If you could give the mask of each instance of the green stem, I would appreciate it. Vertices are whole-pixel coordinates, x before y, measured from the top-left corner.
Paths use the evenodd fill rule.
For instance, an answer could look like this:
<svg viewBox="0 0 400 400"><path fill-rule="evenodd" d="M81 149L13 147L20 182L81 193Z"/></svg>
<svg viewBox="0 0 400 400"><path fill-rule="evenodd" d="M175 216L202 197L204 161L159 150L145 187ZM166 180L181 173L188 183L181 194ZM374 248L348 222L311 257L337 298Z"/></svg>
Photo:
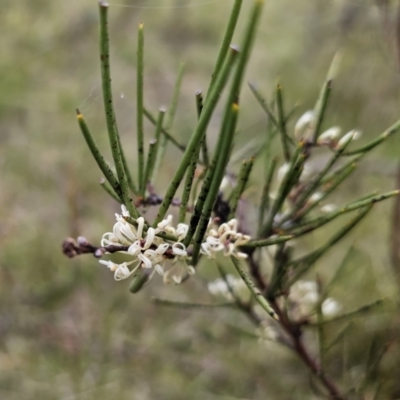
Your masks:
<svg viewBox="0 0 400 400"><path fill-rule="evenodd" d="M161 133L172 143L181 151L184 152L186 149L186 147L177 141L169 131L163 127L161 127ZM156 127L157 127L157 121L155 117L145 108L143 108L143 113L146 118ZM165 114L165 109L164 112Z"/></svg>
<svg viewBox="0 0 400 400"><path fill-rule="evenodd" d="M297 183L297 177L299 177L304 164L305 157L302 153L304 146L304 142L300 142L298 145L296 150L291 159L288 172L286 173L281 182L278 191L277 197L273 203L266 222L262 229L261 234L264 237L270 233L273 227L274 220L276 215L279 211L293 186Z"/></svg>
<svg viewBox="0 0 400 400"><path fill-rule="evenodd" d="M263 296L261 292L255 285L246 272L242 269L238 260L231 255L231 260L233 263L235 268L240 276L243 280L246 285L254 298L260 305L273 319L278 320L276 313Z"/></svg>
<svg viewBox="0 0 400 400"><path fill-rule="evenodd" d="M321 130L321 128L328 102L329 96L331 92L332 86L332 80L328 79L325 83L322 88L320 95L315 108L315 120L313 128L313 143L316 143Z"/></svg>
<svg viewBox="0 0 400 400"><path fill-rule="evenodd" d="M230 47L239 16L243 0L235 0L235 2L231 12L226 30L221 45L210 83L207 95L207 100L210 92L215 84L217 77L223 67L225 61Z"/></svg>
<svg viewBox="0 0 400 400"><path fill-rule="evenodd" d="M202 153L203 163L207 168L209 164L209 155L208 153L207 138L205 134L202 143ZM198 118L200 118L203 108L203 99L202 92L197 90L196 95L196 106Z"/></svg>
<svg viewBox="0 0 400 400"><path fill-rule="evenodd" d="M193 250L193 261L195 266L198 258L201 243L207 227L218 192L219 187L225 173L225 169L228 163L233 141L236 126L238 110L238 100L246 66L249 58L257 27L264 3L264 0L255 0L248 23L245 29L241 53L240 53L237 67L232 82L225 109L222 120L222 125L218 141L213 160L207 172L206 178L203 184L202 190L196 203L195 211L192 216L190 223L188 235L185 239L185 244L189 243L196 228L199 217L201 215L199 226L197 230ZM209 186L209 191L205 190L206 186ZM209 102L207 97L206 108ZM217 88L215 84L212 89ZM215 164L215 169L211 168Z"/></svg>
<svg viewBox="0 0 400 400"><path fill-rule="evenodd" d="M228 307L229 308L235 308L236 306L237 305L231 302L219 304L209 304L193 303L179 302L173 301L157 298L152 298L152 301L158 305L166 306L170 307L188 309L201 309L224 308Z"/></svg>
<svg viewBox="0 0 400 400"><path fill-rule="evenodd" d="M229 201L230 211L228 218L229 220L235 217L236 212L237 208L240 198L243 193L253 167L254 159L250 159L249 161L244 161L241 168L239 173L237 185L233 191L231 197Z"/></svg>
<svg viewBox="0 0 400 400"><path fill-rule="evenodd" d="M108 12L108 4L103 1L99 1L100 21L100 51L101 71L104 107L105 111L107 127L111 149L119 183L121 188L121 196L126 207L133 217L138 217L139 213L134 205L130 196L128 184L122 160L118 137L117 136L116 122L113 104L113 100L111 86L111 79L109 55L109 41L107 16Z"/></svg>
<svg viewBox="0 0 400 400"><path fill-rule="evenodd" d="M269 119L272 123L277 129L280 133L282 137L283 135L285 138L286 143L290 143L290 144L294 145L295 143L291 137L286 134L285 133L271 110L266 101L255 86L255 85L249 82L248 84L252 92L262 108L266 113Z"/></svg>
<svg viewBox="0 0 400 400"><path fill-rule="evenodd" d="M146 185L144 173L145 173L145 165L144 142L144 123L143 119L144 97L144 24L140 22L138 31L137 58L137 89L136 93L137 97L137 137L138 159L138 172L139 192L143 198L145 195Z"/></svg>
<svg viewBox="0 0 400 400"><path fill-rule="evenodd" d="M273 158L271 161L269 166L266 172L266 178L265 183L263 187L259 210L258 232L257 237L261 236L262 228L264 223L265 215L265 211L269 209L270 199L270 189L274 172L276 168L277 162L277 158Z"/></svg>
<svg viewBox="0 0 400 400"><path fill-rule="evenodd" d="M347 213L373 204L387 199L394 196L397 196L400 192L399 190L395 190L359 201L349 203L342 207L338 209L320 216L312 218L305 219L297 224L297 227L289 232L288 233L298 236L305 234L329 222L338 217Z"/></svg>
<svg viewBox="0 0 400 400"><path fill-rule="evenodd" d="M161 137L162 126L166 110L162 108L160 108L158 117L156 125L155 138L156 144L155 142L154 155L155 159L149 175L148 180L149 182L153 182L154 171L159 171L155 169L155 168Z"/></svg>
<svg viewBox="0 0 400 400"><path fill-rule="evenodd" d="M356 217L343 227L324 245L310 254L303 257L301 259L290 262L291 265L294 265L294 272L287 283L287 287L290 287L295 282L306 272L314 265L316 261L330 249L340 240L342 239L365 217L372 208L371 204L360 211Z"/></svg>
<svg viewBox="0 0 400 400"><path fill-rule="evenodd" d="M168 187L162 203L160 206L157 216L154 222L155 226L163 219L173 199L175 194L190 163L192 158L196 155L197 150L201 145L205 132L220 96L222 90L226 83L238 51L232 47L224 65L210 94L194 132L187 146L180 163Z"/></svg>
<svg viewBox="0 0 400 400"><path fill-rule="evenodd" d="M284 107L283 101L282 88L279 83L276 87L276 102L278 114L278 119L279 131L281 134L281 139L284 157L285 161L288 162L291 158L290 150L289 145L287 138L288 136L286 130L285 116Z"/></svg>
<svg viewBox="0 0 400 400"><path fill-rule="evenodd" d="M120 186L117 179L102 155L99 150L89 129L87 126L83 116L78 109L76 110L78 123L80 127L81 131L90 150L97 164L119 199L120 203L122 200L122 194Z"/></svg>
<svg viewBox="0 0 400 400"><path fill-rule="evenodd" d="M105 190L105 192L109 194L112 198L120 204L121 202L121 200L115 192L107 183L103 178L100 182L101 187Z"/></svg>
<svg viewBox="0 0 400 400"><path fill-rule="evenodd" d="M150 180L153 175L154 167L156 159L157 149L157 142L155 139L150 141L149 146L149 150L148 155L145 172L144 175L145 182L145 186L152 181L150 181Z"/></svg>
<svg viewBox="0 0 400 400"><path fill-rule="evenodd" d="M387 139L395 133L397 133L400 128L400 120L399 120L384 132L375 139L370 142L367 144L357 149L342 153L344 154L342 155L349 156L354 155L356 154L368 152L381 143Z"/></svg>
<svg viewBox="0 0 400 400"><path fill-rule="evenodd" d="M196 265L199 255L200 249L214 206L222 180L225 174L226 165L229 160L229 156L232 142L236 128L239 108L238 104L235 103L231 105L230 110L225 113L223 119L223 125L220 136L219 143L216 151L212 162L206 176L203 186L205 186L207 182L211 182L208 192L207 192L198 227L194 239L192 258L193 265ZM188 233L184 241L189 240L192 230L191 231L194 213L193 215L190 224ZM201 193L199 197L203 195Z"/></svg>

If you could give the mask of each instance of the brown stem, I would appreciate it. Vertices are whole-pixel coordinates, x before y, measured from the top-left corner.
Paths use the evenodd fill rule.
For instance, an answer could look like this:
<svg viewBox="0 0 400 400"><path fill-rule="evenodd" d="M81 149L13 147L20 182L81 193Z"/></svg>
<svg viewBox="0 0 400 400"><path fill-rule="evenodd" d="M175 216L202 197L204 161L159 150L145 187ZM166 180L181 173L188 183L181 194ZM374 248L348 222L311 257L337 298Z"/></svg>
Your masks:
<svg viewBox="0 0 400 400"><path fill-rule="evenodd" d="M321 383L329 393L331 399L338 400L344 400L346 399L340 392L336 385L322 370L319 362L312 357L304 345L302 338L302 334L300 325L291 321L286 313L281 308L276 301L276 299L269 299L269 303L277 315L281 326L290 338L293 349L312 373ZM267 284L264 280L260 272L260 268L255 261L252 254L248 259L249 263L250 271L260 289L264 291L267 289Z"/></svg>

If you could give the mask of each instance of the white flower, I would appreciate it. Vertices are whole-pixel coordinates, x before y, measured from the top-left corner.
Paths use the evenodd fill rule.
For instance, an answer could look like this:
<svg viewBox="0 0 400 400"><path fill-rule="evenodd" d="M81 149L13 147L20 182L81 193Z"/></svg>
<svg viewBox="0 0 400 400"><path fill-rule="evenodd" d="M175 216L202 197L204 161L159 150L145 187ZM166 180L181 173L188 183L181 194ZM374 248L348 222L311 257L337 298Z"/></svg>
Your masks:
<svg viewBox="0 0 400 400"><path fill-rule="evenodd" d="M115 214L116 220L117 221L114 225L113 232L108 232L103 235L101 241L101 246L105 247L109 245L119 246L126 245L130 245L140 237L136 228L125 220L123 216L129 216L129 212L127 211L125 206L121 206L122 211L122 215Z"/></svg>
<svg viewBox="0 0 400 400"><path fill-rule="evenodd" d="M155 272L164 276L164 282L168 283L172 281L179 285L187 276L195 273L194 267L188 264L188 255L186 247L182 242L189 230L189 225L180 222L176 228L172 225L172 215L159 222L156 228L146 226L144 217L137 218L134 226L124 219L130 216L125 206L121 206L122 214L116 214L116 221L112 232L108 232L103 235L101 241L102 247L115 246L123 247L120 252L127 254L133 260L119 264L109 261L101 260L100 263L107 266L113 272L116 280L126 279L138 269L150 270L149 275L149 281ZM217 227L213 227L212 220L209 224L205 240L201 245L201 252L211 258L215 257L216 253L220 252L227 256L233 256L237 258L247 258L246 254L237 249L249 241L250 237L237 231L238 227L236 219L232 220ZM157 235L163 232L172 234L176 240L166 241ZM165 264L172 264L171 269L165 270ZM128 266L134 263L134 267L131 271Z"/></svg>
<svg viewBox="0 0 400 400"><path fill-rule="evenodd" d="M211 259L215 258L216 253L223 252L224 256L233 256L239 259L242 258L247 258L247 254L238 251L238 247L242 246L250 240L250 236L237 232L237 219L233 219L228 222L221 224L217 229L209 228L205 241L201 245L201 253L204 254Z"/></svg>
<svg viewBox="0 0 400 400"><path fill-rule="evenodd" d="M129 270L128 266L135 262L133 261L129 262L125 262L121 264L116 264L111 261L103 260L99 260L99 264L100 263L107 266L113 273L114 271L114 279L117 281L129 278L138 268L140 266L138 265L131 270Z"/></svg>

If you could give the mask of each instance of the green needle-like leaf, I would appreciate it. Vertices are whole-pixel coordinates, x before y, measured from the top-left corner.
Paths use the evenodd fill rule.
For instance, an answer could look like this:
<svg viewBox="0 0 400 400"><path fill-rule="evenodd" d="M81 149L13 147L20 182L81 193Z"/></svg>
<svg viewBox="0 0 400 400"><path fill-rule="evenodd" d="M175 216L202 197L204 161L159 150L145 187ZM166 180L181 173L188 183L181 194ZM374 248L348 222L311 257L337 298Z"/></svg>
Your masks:
<svg viewBox="0 0 400 400"><path fill-rule="evenodd" d="M244 191L250 175L253 166L254 160L250 159L249 161L244 161L240 170L238 177L238 181L237 185L232 193L230 200L229 199L230 213L227 220L229 220L235 217L237 207L241 196Z"/></svg>
<svg viewBox="0 0 400 400"><path fill-rule="evenodd" d="M171 133L162 126L161 128L161 132L165 137L167 139L177 147L180 151L184 152L187 148L176 140ZM143 112L145 117L156 127L157 127L158 120L145 108L144 107ZM165 109L164 112L165 114Z"/></svg>
<svg viewBox="0 0 400 400"><path fill-rule="evenodd" d="M248 275L241 267L239 261L235 257L231 256L231 259L238 273L243 280L246 285L254 298L260 305L273 319L278 320L278 318L275 312L264 297L258 288L257 288Z"/></svg>
<svg viewBox="0 0 400 400"><path fill-rule="evenodd" d="M167 190L157 216L154 222L155 227L164 217L182 180L183 177L192 159L201 145L207 127L220 96L220 94L227 81L235 60L237 52L236 48L232 48L226 60L225 64L220 73L204 107L197 125L184 153L180 163L173 177Z"/></svg>
<svg viewBox="0 0 400 400"><path fill-rule="evenodd" d="M112 198L120 204L121 202L121 200L114 191L107 183L103 178L100 182L101 187L105 190L105 192L109 194Z"/></svg>
<svg viewBox="0 0 400 400"><path fill-rule="evenodd" d="M126 207L133 217L138 217L139 213L134 205L130 196L128 183L123 164L118 135L118 131L116 127L116 121L113 104L113 100L111 86L111 79L109 55L109 46L108 23L107 17L108 9L108 4L103 1L99 1L100 21L100 51L101 71L104 107L105 111L107 127L111 149L119 183L121 188L121 196Z"/></svg>
<svg viewBox="0 0 400 400"><path fill-rule="evenodd" d="M144 24L140 22L138 32L137 57L137 88L136 92L137 120L137 137L138 159L138 174L139 190L142 197L144 197L146 185L145 178L145 165L144 142L144 124L143 119L144 97L144 80L143 76L144 66Z"/></svg>
<svg viewBox="0 0 400 400"><path fill-rule="evenodd" d="M76 110L78 123L80 127L81 131L90 150L97 164L119 199L122 201L122 194L120 186L117 179L102 155L99 150L89 129L85 121L83 116L78 109Z"/></svg>
<svg viewBox="0 0 400 400"><path fill-rule="evenodd" d="M375 139L363 146L357 149L349 151L343 153L343 155L348 156L354 155L356 154L368 152L381 143L399 131L400 127L400 120L399 120L384 132Z"/></svg>
<svg viewBox="0 0 400 400"><path fill-rule="evenodd" d="M281 134L281 139L284 157L287 163L291 158L290 150L288 140L288 136L286 130L285 114L283 100L282 87L279 83L276 87L276 103L278 115L278 119L279 131Z"/></svg>
<svg viewBox="0 0 400 400"><path fill-rule="evenodd" d="M216 79L221 70L223 66L231 45L233 36L237 23L239 17L242 4L243 0L233 0L235 1L229 18L227 27L221 45L217 59L214 69L209 87L207 94L207 99L210 92L211 92L216 81Z"/></svg>

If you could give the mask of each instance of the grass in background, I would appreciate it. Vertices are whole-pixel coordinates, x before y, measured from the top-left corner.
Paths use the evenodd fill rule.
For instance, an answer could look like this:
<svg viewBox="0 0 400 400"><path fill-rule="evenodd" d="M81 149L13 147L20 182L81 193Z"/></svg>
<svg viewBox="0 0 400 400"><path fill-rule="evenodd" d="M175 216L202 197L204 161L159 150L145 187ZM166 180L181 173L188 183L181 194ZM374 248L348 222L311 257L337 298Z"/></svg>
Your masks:
<svg viewBox="0 0 400 400"><path fill-rule="evenodd" d="M194 296L206 301L202 276L179 288L152 284L135 297L123 289L90 256L72 261L64 259L59 248L63 237L85 232L92 242L99 240L98 233L107 230L118 206L104 194L98 184L98 171L81 139L74 115L77 106L84 112L101 147L105 150L107 139L102 111L97 46L97 6L76 1L22 1L6 3L0 21L4 33L0 53L0 216L0 394L8 399L97 398L145 399L228 398L292 398L294 388L299 398L311 398L307 376L299 372L299 364L284 349L265 347L243 333L253 329L242 316L229 310L200 311L195 314L154 305L148 301L153 294L178 300L189 300ZM311 107L333 54L339 45L344 47L344 61L334 92L327 125L334 125L339 120L344 130L356 126L363 130L365 143L399 116L398 78L395 60L381 30L379 15L372 2L337 2L333 4L305 0L300 2L278 1L267 2L247 78L261 84L263 93L270 93L279 74L290 104L301 100L301 112ZM194 91L205 87L212 70L210 53L216 55L223 28L222 19L230 5L224 0L207 3L200 1L186 1L188 7L178 7L183 1L157 1L161 8L143 9L141 1L131 2L136 8L110 7L114 89L119 127L125 145L135 150L135 40L138 21L146 21L146 59L145 102L153 110L169 102L180 61L186 61L187 70L177 116L177 137L185 139L195 118ZM357 231L356 253L348 261L348 274L342 279L355 290L345 300L350 308L395 293L397 289L390 267L388 251L390 204L382 204ZM348 328L359 340L349 343L351 375L347 378L357 380L374 332L378 332L381 342L389 340L396 321L390 306L384 313L375 313L357 320ZM379 190L392 185L399 138L375 152L376 161L367 163L348 187L349 194L362 194L370 185ZM242 136L238 140L238 147L263 131L263 115L247 89L242 95L255 107L247 110L241 121ZM321 276L327 280L344 255L346 245L320 261ZM164 167L165 175L158 178L159 191L166 187L178 154L169 150ZM396 366L396 351L383 359L383 376L389 378ZM216 270L206 268L201 272L206 278L217 277ZM303 243L310 248L317 244L307 237ZM240 348L239 355L233 356L229 346ZM217 130L220 121L214 120L210 128ZM254 173L252 185L259 186ZM279 378L282 369L286 380Z"/></svg>

